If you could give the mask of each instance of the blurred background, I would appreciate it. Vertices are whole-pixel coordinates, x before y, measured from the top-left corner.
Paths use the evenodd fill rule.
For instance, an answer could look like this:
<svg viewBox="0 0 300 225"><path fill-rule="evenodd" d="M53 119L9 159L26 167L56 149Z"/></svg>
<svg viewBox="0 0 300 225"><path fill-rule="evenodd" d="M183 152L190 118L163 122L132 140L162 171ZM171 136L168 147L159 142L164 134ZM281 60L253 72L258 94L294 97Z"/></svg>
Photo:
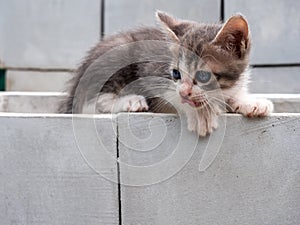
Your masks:
<svg viewBox="0 0 300 225"><path fill-rule="evenodd" d="M300 1L290 0L254 0L250 1L242 0L192 0L186 1L178 0L72 0L0 0L0 91L59 92L63 91L64 84L70 77L70 72L76 68L88 50L104 36L142 24L156 24L154 13L156 9L166 11L180 18L193 20L201 22L214 22L223 21L238 11L248 18L253 39L253 49L251 57L251 64L253 68L253 81L250 88L253 93L300 93L300 50L299 46L300 36Z"/></svg>

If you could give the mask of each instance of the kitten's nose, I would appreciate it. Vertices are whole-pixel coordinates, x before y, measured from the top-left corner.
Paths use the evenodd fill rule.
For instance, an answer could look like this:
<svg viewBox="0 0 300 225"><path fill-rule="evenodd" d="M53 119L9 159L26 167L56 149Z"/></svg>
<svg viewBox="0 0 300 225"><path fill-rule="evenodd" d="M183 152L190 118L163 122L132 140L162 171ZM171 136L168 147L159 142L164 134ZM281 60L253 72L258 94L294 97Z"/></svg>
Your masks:
<svg viewBox="0 0 300 225"><path fill-rule="evenodd" d="M190 97L192 94L192 86L191 84L187 82L183 82L183 84L181 86L179 93L182 96L180 97L186 98Z"/></svg>
<svg viewBox="0 0 300 225"><path fill-rule="evenodd" d="M180 93L181 97L186 98L190 97L192 95L191 90L192 89L184 89L186 90L182 90L178 93Z"/></svg>

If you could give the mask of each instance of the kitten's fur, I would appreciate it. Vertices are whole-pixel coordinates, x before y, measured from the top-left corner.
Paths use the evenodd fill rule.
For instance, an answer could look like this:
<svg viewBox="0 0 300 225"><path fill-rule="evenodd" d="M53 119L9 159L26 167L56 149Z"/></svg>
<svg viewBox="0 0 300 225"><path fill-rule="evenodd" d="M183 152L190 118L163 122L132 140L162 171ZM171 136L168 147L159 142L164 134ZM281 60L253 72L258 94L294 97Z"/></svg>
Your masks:
<svg viewBox="0 0 300 225"><path fill-rule="evenodd" d="M248 117L265 116L272 112L273 106L269 100L263 99L253 99L248 94L247 85L249 77L248 66L248 59L251 46L250 33L246 19L240 15L233 15L224 25L218 24L202 24L194 22L178 20L163 12L157 12L157 18L162 25L162 29L147 27L118 34L107 38L91 50L71 81L68 93L68 98L62 102L59 108L60 113L103 113L129 111L133 112L142 111L169 112L173 109L168 102L177 106L186 114L188 122L188 129L197 132L200 136L204 136L212 132L217 126L217 117L223 110L222 106L226 105L228 111L240 113ZM205 85L195 79L196 71L209 71L212 75L210 81ZM165 60L149 60L138 61L140 55L163 55ZM110 74L114 65L127 60L132 63ZM173 69L180 72L181 77L177 80L172 78L171 73ZM172 45L159 45L157 41L172 43ZM142 42L138 45L127 45L136 42ZM146 77L155 77L155 80L147 80ZM99 61L105 54L110 55ZM119 45L127 47L118 49ZM105 76L110 79L103 81ZM155 42L146 42L151 40Z"/></svg>

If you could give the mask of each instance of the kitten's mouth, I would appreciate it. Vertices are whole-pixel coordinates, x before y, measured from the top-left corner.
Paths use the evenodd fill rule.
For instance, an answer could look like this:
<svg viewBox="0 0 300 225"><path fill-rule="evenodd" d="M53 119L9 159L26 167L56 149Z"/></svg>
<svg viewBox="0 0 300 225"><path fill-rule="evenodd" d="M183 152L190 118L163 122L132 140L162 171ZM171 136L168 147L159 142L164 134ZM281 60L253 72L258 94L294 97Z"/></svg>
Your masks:
<svg viewBox="0 0 300 225"><path fill-rule="evenodd" d="M181 103L182 102L184 104L186 103L193 107L197 108L205 106L207 104L207 100L205 99L201 101L197 100L194 100L182 97Z"/></svg>

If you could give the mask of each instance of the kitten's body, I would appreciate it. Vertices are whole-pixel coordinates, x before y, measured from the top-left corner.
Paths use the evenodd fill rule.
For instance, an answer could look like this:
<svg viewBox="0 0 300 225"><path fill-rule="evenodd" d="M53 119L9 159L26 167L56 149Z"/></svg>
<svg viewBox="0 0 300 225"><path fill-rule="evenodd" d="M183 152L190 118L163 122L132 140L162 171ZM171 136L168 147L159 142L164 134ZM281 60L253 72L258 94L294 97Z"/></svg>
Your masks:
<svg viewBox="0 0 300 225"><path fill-rule="evenodd" d="M272 112L272 103L267 100L249 99L247 90L248 76L248 57L250 49L250 37L247 24L244 18L239 15L231 18L225 25L214 24L210 25L186 21L179 21L163 13L158 12L158 18L166 28L162 29L148 27L122 33L112 36L99 43L96 47L91 50L71 81L67 99L60 105L59 112L64 113L103 113L127 111L137 111L170 112L170 103L175 105L187 115L189 130L195 131L202 136L212 132L217 126L217 116L223 109L225 103L231 111L238 112L248 116L264 116ZM202 82L206 75L212 78L206 83ZM125 65L120 68L114 65ZM200 78L195 79L197 73Z"/></svg>

